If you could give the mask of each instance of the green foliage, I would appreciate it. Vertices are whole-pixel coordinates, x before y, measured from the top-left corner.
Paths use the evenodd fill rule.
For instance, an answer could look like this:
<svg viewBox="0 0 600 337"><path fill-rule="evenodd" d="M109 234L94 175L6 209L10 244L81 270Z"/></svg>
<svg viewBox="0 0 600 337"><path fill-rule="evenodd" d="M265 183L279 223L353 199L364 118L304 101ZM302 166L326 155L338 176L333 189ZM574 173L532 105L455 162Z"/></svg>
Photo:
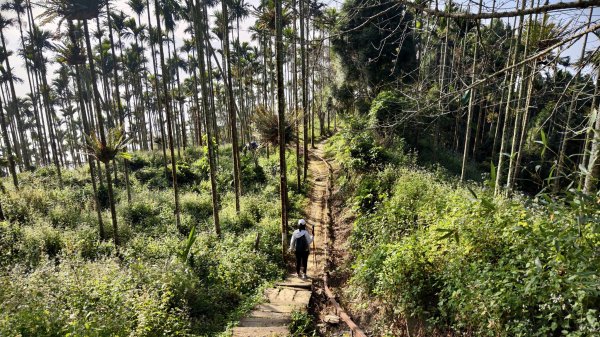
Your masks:
<svg viewBox="0 0 600 337"><path fill-rule="evenodd" d="M442 169L431 171L418 168L412 156L405 156L381 169L377 166L353 175L347 174L340 177L340 194L348 204L352 204L357 215L351 237L351 253L356 257L352 266L352 276L345 294L352 301L379 301L385 314L376 326L392 326L399 315L424 321L431 331L446 331L452 334L470 334L480 336L594 336L600 332L597 316L600 298L597 286L600 261L598 254L600 214L596 199L571 191L566 199L560 202L547 197L533 199L516 196L511 199L495 197L488 187L476 185L460 185ZM326 149L329 155L337 157L343 164L353 157L351 151L344 151L359 134L334 136Z"/></svg>
<svg viewBox="0 0 600 337"><path fill-rule="evenodd" d="M201 196L195 193L188 193L181 195L180 200L182 212L190 215L195 223L206 222L212 215L213 211L212 204L212 200L210 195L206 194Z"/></svg>
<svg viewBox="0 0 600 337"><path fill-rule="evenodd" d="M416 52L414 36L411 32L412 26L413 14L402 6L391 8L397 5L382 1L377 1L373 3L363 0L352 0L344 3L342 10L341 34L332 41L333 47L341 59L340 63L343 67L348 81L362 85L368 84L373 87L378 87L396 81L400 75L407 73L415 69L415 56ZM394 27L393 31L385 31L380 28L387 25ZM402 40L402 44L384 43L391 40L396 41Z"/></svg>
<svg viewBox="0 0 600 337"><path fill-rule="evenodd" d="M402 125L402 119L407 116L403 116L403 112L407 107L408 104L399 93L392 91L381 91L372 102L369 111L369 127L375 130L375 132L382 136L391 135L395 133Z"/></svg>
<svg viewBox="0 0 600 337"><path fill-rule="evenodd" d="M444 327L449 326L456 331L470 331L478 335L512 335L545 336L563 330L569 335L589 335L598 331L598 324L583 318L594 314L600 297L594 285L600 260L593 248L599 244L597 235L599 214L597 210L579 227L575 225L573 210L565 206L559 206L550 214L539 205L494 198L485 190L475 188L471 191L464 188L454 188L424 172L401 171L393 191L376 213L365 213L356 220L353 247L359 255L355 265L355 274L352 280L353 286L379 298L395 312L431 321L435 326Z"/></svg>
<svg viewBox="0 0 600 337"><path fill-rule="evenodd" d="M248 188L266 183L266 176L263 167L258 165L255 165L252 159L248 156L241 156L241 176L242 184Z"/></svg>
<svg viewBox="0 0 600 337"><path fill-rule="evenodd" d="M212 202L208 181L208 163L202 151L197 148L187 150L183 159L177 162L183 231L175 226L173 193L159 152L136 152L127 160L131 174L132 201L128 202L123 185L115 185L120 242L119 255L111 242L99 240L98 226L89 172L85 169L63 171L64 185L59 188L54 171L47 169L23 173L25 183L19 192L9 188L0 194L3 210L7 220L0 224L0 336L210 336L220 333L258 298L257 294L265 283L283 276L285 269L280 250L278 178L265 176L262 165L255 166L251 158L243 158L243 179L245 193L241 200L242 213L236 214L231 186L221 182L231 180L231 147L223 146L219 162L223 238L212 235ZM101 211L106 237L113 237L106 188L99 185ZM303 200L302 194L290 193L290 215L297 216ZM122 180L124 166L119 164L117 177ZM295 159L288 155L289 163ZM255 248L257 235L260 239Z"/></svg>
<svg viewBox="0 0 600 337"><path fill-rule="evenodd" d="M308 313L301 311L293 311L291 314L291 321L289 325L290 335L293 337L302 337L315 336L317 335L313 324L313 319Z"/></svg>
<svg viewBox="0 0 600 337"><path fill-rule="evenodd" d="M135 178L143 184L147 185L151 189L163 189L168 187L170 183L166 176L165 171L162 167L144 167L134 173Z"/></svg>
<svg viewBox="0 0 600 337"><path fill-rule="evenodd" d="M162 221L159 217L160 213L160 209L158 205L148 200L137 201L137 200L129 204L123 206L120 212L125 222L126 223L133 227L144 228L148 228L159 225Z"/></svg>

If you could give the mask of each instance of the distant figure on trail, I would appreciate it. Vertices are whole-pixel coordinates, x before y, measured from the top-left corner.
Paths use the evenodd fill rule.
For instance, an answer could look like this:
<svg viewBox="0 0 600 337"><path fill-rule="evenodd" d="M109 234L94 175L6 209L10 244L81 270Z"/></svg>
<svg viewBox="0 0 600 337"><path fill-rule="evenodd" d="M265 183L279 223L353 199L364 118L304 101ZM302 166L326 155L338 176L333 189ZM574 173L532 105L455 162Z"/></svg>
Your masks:
<svg viewBox="0 0 600 337"><path fill-rule="evenodd" d="M290 242L289 251L294 251L296 258L296 272L298 277L307 278L307 267L310 248L313 238L306 230L306 222L303 218L298 221L297 229L293 232L292 237ZM303 274L301 274L301 266L303 269Z"/></svg>

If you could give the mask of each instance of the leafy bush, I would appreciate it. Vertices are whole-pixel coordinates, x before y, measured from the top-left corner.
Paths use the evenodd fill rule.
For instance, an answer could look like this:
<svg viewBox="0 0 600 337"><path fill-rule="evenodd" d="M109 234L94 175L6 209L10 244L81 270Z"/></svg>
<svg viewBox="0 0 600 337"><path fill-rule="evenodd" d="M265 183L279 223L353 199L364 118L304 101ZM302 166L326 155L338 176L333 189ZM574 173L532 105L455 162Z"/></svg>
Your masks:
<svg viewBox="0 0 600 337"><path fill-rule="evenodd" d="M0 194L3 210L7 220L0 225L0 336L212 336L222 332L256 296L265 283L284 275L285 265L280 254L278 179L266 177L260 166L255 170L253 162L247 162L241 175L245 184L251 184L241 199L242 212L238 215L235 211L231 180L231 146L222 146L220 156L218 174L222 213L222 238L216 238L211 222L212 206L208 176L208 163L203 151L189 149L178 163L177 172L180 185L182 227L176 228L175 224L173 192L159 152L135 152L127 164L131 170L132 202L127 201L124 187L115 181L119 245L118 252L112 241L113 234L106 187L98 185L105 236L100 238L89 172L85 169L63 171L64 185L59 187L53 168L21 174L22 190L18 193L10 188ZM297 213L303 195L290 193L291 214ZM196 229L187 257L181 254L188 242L187 235L194 225ZM118 165L120 180L123 176L123 165ZM26 185L45 187L32 188Z"/></svg>
<svg viewBox="0 0 600 337"><path fill-rule="evenodd" d="M381 168L388 159L382 146L377 145L373 137L368 132L361 132L350 137L346 150L349 154L350 160L346 165L352 169L359 172L363 172L370 169Z"/></svg>
<svg viewBox="0 0 600 337"><path fill-rule="evenodd" d="M210 216L211 218L213 212L212 203L212 199L210 195L206 194L202 195L202 196L195 193L187 193L180 196L181 211L185 214L189 214L192 218L193 221L197 223L206 221Z"/></svg>
<svg viewBox="0 0 600 337"><path fill-rule="evenodd" d="M50 228L44 228L42 231L42 236L43 250L50 258L55 257L60 253L64 245L62 238L57 230Z"/></svg>
<svg viewBox="0 0 600 337"><path fill-rule="evenodd" d="M143 184L147 185L150 189L162 189L166 188L170 185L169 181L165 175L164 168L160 167L144 167L134 173L135 178Z"/></svg>
<svg viewBox="0 0 600 337"><path fill-rule="evenodd" d="M162 223L161 219L159 217L160 213L160 209L157 204L150 202L147 200L143 200L139 201L134 201L130 204L127 204L122 207L121 212L122 216L126 223L134 227L143 228L148 228L158 226Z"/></svg>
<svg viewBox="0 0 600 337"><path fill-rule="evenodd" d="M0 195L0 198L2 198L2 203L3 211L4 215L8 221L20 223L27 223L31 221L31 210L28 205L26 200L19 195L13 192L11 192L4 195Z"/></svg>
<svg viewBox="0 0 600 337"><path fill-rule="evenodd" d="M372 213L364 213L356 220L353 249L359 254L355 264L352 282L355 292L378 297L393 312L428 320L439 328L451 327L454 331L493 336L508 335L547 336L562 332L567 335L594 335L600 327L594 318L600 301L600 295L592 284L596 281L600 258L592 249L600 243L597 235L591 234L599 231L598 210L592 211L586 221L577 225L573 211L568 207L555 205L554 216L549 219L544 208L536 205L526 206L523 201L494 198L485 190L475 188L473 193L461 188L453 189L426 172L401 170L392 194L381 203L385 206Z"/></svg>
<svg viewBox="0 0 600 337"><path fill-rule="evenodd" d="M73 228L80 224L82 219L81 208L70 207L66 207L62 205L58 205L52 208L49 213L48 216L50 223L53 227L62 228Z"/></svg>
<svg viewBox="0 0 600 337"><path fill-rule="evenodd" d="M188 185L192 184L196 182L198 178L194 173L189 165L185 163L180 162L176 164L177 182L180 185ZM172 173L170 165L169 167L169 171ZM171 182L171 178L169 178L169 182Z"/></svg>
<svg viewBox="0 0 600 337"><path fill-rule="evenodd" d="M391 135L402 126L401 122L403 110L406 110L408 104L400 94L392 91L381 91L372 102L369 111L369 126L381 135Z"/></svg>
<svg viewBox="0 0 600 337"><path fill-rule="evenodd" d="M27 336L82 335L120 335L139 336L158 335L165 331L170 331L169 335L184 336L190 327L185 315L185 311L171 305L173 295L168 286L158 278L155 282L141 283L134 274L127 273L112 259L96 262L64 263L57 267L52 264L46 264L29 275L14 275L0 279L3 291L0 292L0 334L4 336L21 335Z"/></svg>
<svg viewBox="0 0 600 337"><path fill-rule="evenodd" d="M201 180L205 180L209 178L210 166L208 159L208 157L203 157L198 159L191 164L191 169L194 174Z"/></svg>
<svg viewBox="0 0 600 337"><path fill-rule="evenodd" d="M9 266L17 257L15 256L18 243L22 240L22 233L20 229L16 226L12 225L9 222L3 221L0 224L0 251L3 252L0 256L0 269Z"/></svg>
<svg viewBox="0 0 600 337"><path fill-rule="evenodd" d="M301 311L293 311L291 314L291 321L289 325L290 335L294 337L316 336L316 332L313 323L313 318L305 312Z"/></svg>
<svg viewBox="0 0 600 337"><path fill-rule="evenodd" d="M241 178L243 186L248 187L256 186L258 184L262 184L266 183L266 176L263 168L259 165L254 165L252 159L246 156L242 156L241 165Z"/></svg>

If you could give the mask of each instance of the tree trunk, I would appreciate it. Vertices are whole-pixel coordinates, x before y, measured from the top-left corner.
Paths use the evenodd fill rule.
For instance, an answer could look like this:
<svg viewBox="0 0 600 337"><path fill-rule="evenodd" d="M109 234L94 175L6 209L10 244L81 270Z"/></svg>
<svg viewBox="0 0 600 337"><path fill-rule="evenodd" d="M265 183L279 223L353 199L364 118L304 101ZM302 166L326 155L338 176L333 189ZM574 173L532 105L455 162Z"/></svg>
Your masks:
<svg viewBox="0 0 600 337"><path fill-rule="evenodd" d="M106 138L104 128L104 121L100 101L100 94L98 90L93 56L93 50L91 46L90 37L87 20L83 20L88 60L90 69L94 100L94 105L97 113L98 125L97 129L99 130L102 146L106 146ZM113 231L113 240L118 253L118 247L120 243L118 232L117 216L116 213L114 196L111 173L109 165L109 162L104 162L107 179L107 184Z"/></svg>
<svg viewBox="0 0 600 337"><path fill-rule="evenodd" d="M6 150L6 154L9 166L9 170L12 177L13 183L16 189L19 190L19 185L16 170L13 152L12 151L12 147L8 135L8 131L6 122L3 110L2 101L0 98L0 126L2 129L2 134L5 145Z"/></svg>
<svg viewBox="0 0 600 337"><path fill-rule="evenodd" d="M460 181L465 181L467 162L470 142L471 132L471 122L473 113L475 96L476 92L474 87L470 91L469 103L467 115L466 133L465 138ZM473 55L473 59L471 73L471 84L472 86L475 82L476 67L477 61L477 56L479 40L479 36L478 34L475 40L475 45ZM481 13L482 4L482 0L479 1L478 13ZM475 23L479 26L480 22Z"/></svg>
<svg viewBox="0 0 600 337"><path fill-rule="evenodd" d="M193 23L196 33L196 47L198 54L200 80L202 95L202 102L205 113L204 113L206 129L209 165L213 215L215 232L220 238L221 234L219 215L219 197L216 182L216 168L214 150L213 146L214 142L212 133L211 120L213 114L209 113L209 103L208 99L209 95L207 84L204 47L205 45L205 29L201 23L207 21L201 20L206 13L205 5L201 4L197 1L196 3L192 2L192 8L195 19ZM202 11L199 6L203 6Z"/></svg>
<svg viewBox="0 0 600 337"><path fill-rule="evenodd" d="M302 93L302 102L303 124L303 149L304 153L303 155L304 159L303 172L303 181L306 183L308 171L308 125L309 121L307 112L308 108L307 85L307 81L306 52L305 29L305 19L304 21L306 7L303 1L299 1L300 13L300 35L301 57L301 71Z"/></svg>
<svg viewBox="0 0 600 337"><path fill-rule="evenodd" d="M496 176L495 187L495 194L499 194L502 189L504 158L505 156L504 151L509 123L510 118L510 108L512 99L512 95L514 91L515 67L518 51L518 45L521 38L523 17L522 14L519 18L519 26L516 39L516 45L514 46L513 53L511 57L511 61L512 65L508 87L508 91L506 103L506 108L504 116L504 121L500 145L499 157ZM525 0L522 0L522 7L524 8L525 4ZM516 5L518 8L518 1Z"/></svg>
<svg viewBox="0 0 600 337"><path fill-rule="evenodd" d="M237 129L236 109L232 86L231 65L229 46L228 10L228 7L226 1L222 0L222 12L225 22L223 22L223 48L225 61L223 65L224 77L228 99L228 104L231 133L233 160L233 171L235 195L235 200L236 212L240 214L240 197L241 193L240 170L240 164L238 140Z"/></svg>
<svg viewBox="0 0 600 337"><path fill-rule="evenodd" d="M508 191L511 192L514 188L516 173L518 169L517 161L518 153L520 149L518 146L520 143L519 135L521 134L521 129L524 129L526 125L522 123L521 110L521 103L525 85L524 84L524 80L527 76L527 68L524 63L521 67L521 73L519 87L519 91L517 99L517 104L511 149L509 160L509 170L507 176L507 182L506 186ZM527 32L525 42L525 46L523 54L523 59L528 56L530 46L529 45L532 25L531 22L531 16L529 14ZM533 8L534 4L534 0L531 0L530 8ZM523 0L523 4L525 4L525 0ZM522 115L525 115L524 111Z"/></svg>
<svg viewBox="0 0 600 337"><path fill-rule="evenodd" d="M18 100L15 89L11 66L9 60L10 58L7 54L5 58L6 64L6 73L7 71L9 85L13 102L15 111L15 116L18 132L21 135L25 134L20 114L18 110L19 109ZM31 166L30 159L26 142L21 142L20 151L16 151L20 156L27 169ZM4 34L3 29L0 29L0 38L2 42L2 46L3 50L7 50L6 48Z"/></svg>
<svg viewBox="0 0 600 337"><path fill-rule="evenodd" d="M171 173L174 192L176 223L176 227L181 231L181 225L179 203L179 193L177 181L176 160L174 152L171 103L170 93L167 86L168 72L165 62L161 25L159 10L158 0L155 0L155 12L158 35L159 53L162 75L162 86L165 102L164 102L166 113L167 133L168 137L171 162Z"/></svg>
<svg viewBox="0 0 600 337"><path fill-rule="evenodd" d="M94 201L98 220L99 230L99 236L102 241L106 238L104 226L101 212L101 208L98 196L98 192L95 171L94 158L88 153L88 166L89 166L92 185L94 196ZM79 65L75 65L75 79L77 86L79 103L80 107L82 122L85 134L89 136L90 134L90 129L86 113L86 108L84 100L83 95Z"/></svg>
<svg viewBox="0 0 600 337"><path fill-rule="evenodd" d="M296 164L297 192L299 192L301 188L301 173L300 146L300 138L299 117L297 71L297 47L296 49L297 41L297 29L296 0L292 0L292 6L293 18L292 16L293 26L292 49L293 65L292 86L294 106L295 118L295 125L296 137L295 141L296 153Z"/></svg>
<svg viewBox="0 0 600 337"><path fill-rule="evenodd" d="M282 1L276 1L276 57L277 79L278 118L279 150L280 176L280 190L281 212L281 225L282 253L285 257L287 238L287 175L285 146L286 142L285 137L285 106L283 70L283 52L282 29Z"/></svg>

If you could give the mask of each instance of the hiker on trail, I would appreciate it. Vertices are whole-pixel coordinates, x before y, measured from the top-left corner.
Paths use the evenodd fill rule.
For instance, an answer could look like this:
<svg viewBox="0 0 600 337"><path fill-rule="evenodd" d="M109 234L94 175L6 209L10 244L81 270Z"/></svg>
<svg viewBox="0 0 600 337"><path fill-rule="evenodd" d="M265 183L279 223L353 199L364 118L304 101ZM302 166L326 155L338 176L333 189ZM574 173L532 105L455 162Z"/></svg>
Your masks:
<svg viewBox="0 0 600 337"><path fill-rule="evenodd" d="M294 251L296 258L296 271L298 277L307 278L307 268L310 245L313 241L313 237L306 230L306 222L303 218L298 221L297 229L293 232L292 237L290 242L289 251ZM303 269L303 273L301 276L301 266Z"/></svg>

